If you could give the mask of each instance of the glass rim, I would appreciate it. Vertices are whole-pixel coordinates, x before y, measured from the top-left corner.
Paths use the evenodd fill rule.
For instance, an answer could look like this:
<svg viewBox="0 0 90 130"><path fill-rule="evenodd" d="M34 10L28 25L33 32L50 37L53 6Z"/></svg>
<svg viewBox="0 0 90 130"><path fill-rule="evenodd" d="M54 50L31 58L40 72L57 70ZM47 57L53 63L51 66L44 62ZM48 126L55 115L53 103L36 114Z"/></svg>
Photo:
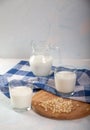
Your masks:
<svg viewBox="0 0 90 130"><path fill-rule="evenodd" d="M9 88L19 87L23 86L24 87L28 87L32 89L33 91L34 85L32 83L25 80L24 80L13 79L9 81L8 84Z"/></svg>
<svg viewBox="0 0 90 130"><path fill-rule="evenodd" d="M56 73L58 71L70 71L76 73L77 72L77 68L75 66L71 65L62 65L60 66L55 68L54 73Z"/></svg>

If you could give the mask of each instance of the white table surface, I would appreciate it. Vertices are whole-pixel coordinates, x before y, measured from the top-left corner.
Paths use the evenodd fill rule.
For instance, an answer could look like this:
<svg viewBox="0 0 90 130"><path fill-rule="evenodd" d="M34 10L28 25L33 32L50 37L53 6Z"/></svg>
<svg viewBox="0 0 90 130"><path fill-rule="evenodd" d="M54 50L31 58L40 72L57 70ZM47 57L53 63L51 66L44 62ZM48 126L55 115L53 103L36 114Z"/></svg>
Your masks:
<svg viewBox="0 0 90 130"><path fill-rule="evenodd" d="M9 99L0 92L0 130L90 130L90 116L80 119L74 120L55 120L46 118L41 116L37 114L33 111L31 110L27 112L20 113L16 112L13 110L12 109L10 105L10 99ZM17 62L21 60L19 59L0 59L0 74L2 74L4 73L12 67L17 63L19 63Z"/></svg>

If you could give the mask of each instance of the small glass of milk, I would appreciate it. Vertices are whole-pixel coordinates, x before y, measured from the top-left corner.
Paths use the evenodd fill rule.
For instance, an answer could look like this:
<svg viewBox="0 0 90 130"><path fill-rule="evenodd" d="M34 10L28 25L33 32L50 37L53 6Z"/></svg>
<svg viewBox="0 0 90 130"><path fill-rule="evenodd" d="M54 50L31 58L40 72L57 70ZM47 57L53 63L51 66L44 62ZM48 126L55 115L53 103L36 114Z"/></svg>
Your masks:
<svg viewBox="0 0 90 130"><path fill-rule="evenodd" d="M31 101L33 92L32 91L32 86L29 84L23 81L17 80L11 80L9 83L9 90L11 103L12 107L15 111L20 111L18 112L30 110L31 108Z"/></svg>
<svg viewBox="0 0 90 130"><path fill-rule="evenodd" d="M76 82L76 74L75 69L69 69L71 68L67 69L64 69L56 68L54 76L55 82L55 84L56 90L60 92L61 96L66 97L73 95L74 93Z"/></svg>

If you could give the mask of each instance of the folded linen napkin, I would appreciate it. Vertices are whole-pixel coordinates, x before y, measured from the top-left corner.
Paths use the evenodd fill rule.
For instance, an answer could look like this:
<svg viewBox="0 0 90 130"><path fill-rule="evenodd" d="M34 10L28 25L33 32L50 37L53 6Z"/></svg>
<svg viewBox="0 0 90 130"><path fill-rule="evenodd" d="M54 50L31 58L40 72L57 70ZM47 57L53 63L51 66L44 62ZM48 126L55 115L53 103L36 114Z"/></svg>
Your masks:
<svg viewBox="0 0 90 130"><path fill-rule="evenodd" d="M11 80L16 79L31 83L34 85L33 91L37 91L41 89L45 90L46 91L50 92L58 96L61 96L59 92L55 89L54 80L54 73L53 73L50 75L46 77L37 77L34 75L33 74L30 69L30 65L29 65L28 61L21 61L17 64L7 72L4 75L0 76L0 90L8 97L9 97L8 82L7 78L9 78ZM77 77L76 86L74 95L73 95L69 97L68 98L77 100L85 102L90 103L90 70L86 69L77 69L76 71ZM66 70L69 68L59 67L59 69L63 69ZM53 65L52 70L52 72L55 68Z"/></svg>

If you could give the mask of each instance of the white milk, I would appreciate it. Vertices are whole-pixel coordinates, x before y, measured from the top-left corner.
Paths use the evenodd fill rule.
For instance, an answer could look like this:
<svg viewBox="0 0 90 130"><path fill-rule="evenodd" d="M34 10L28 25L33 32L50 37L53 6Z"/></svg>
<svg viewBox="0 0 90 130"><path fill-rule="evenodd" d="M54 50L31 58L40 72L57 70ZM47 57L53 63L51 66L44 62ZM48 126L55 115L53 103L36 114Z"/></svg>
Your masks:
<svg viewBox="0 0 90 130"><path fill-rule="evenodd" d="M45 76L49 75L51 70L52 64L52 57L50 56L37 55L33 55L30 59L30 61L31 71L37 76Z"/></svg>
<svg viewBox="0 0 90 130"><path fill-rule="evenodd" d="M14 108L21 109L30 107L32 95L32 91L31 88L27 87L19 86L21 87L18 87L10 88L10 93L11 103L13 107Z"/></svg>
<svg viewBox="0 0 90 130"><path fill-rule="evenodd" d="M64 71L60 71L62 72L57 72L55 75L55 85L57 90L62 93L69 93L74 91L76 80L76 74L74 72Z"/></svg>

